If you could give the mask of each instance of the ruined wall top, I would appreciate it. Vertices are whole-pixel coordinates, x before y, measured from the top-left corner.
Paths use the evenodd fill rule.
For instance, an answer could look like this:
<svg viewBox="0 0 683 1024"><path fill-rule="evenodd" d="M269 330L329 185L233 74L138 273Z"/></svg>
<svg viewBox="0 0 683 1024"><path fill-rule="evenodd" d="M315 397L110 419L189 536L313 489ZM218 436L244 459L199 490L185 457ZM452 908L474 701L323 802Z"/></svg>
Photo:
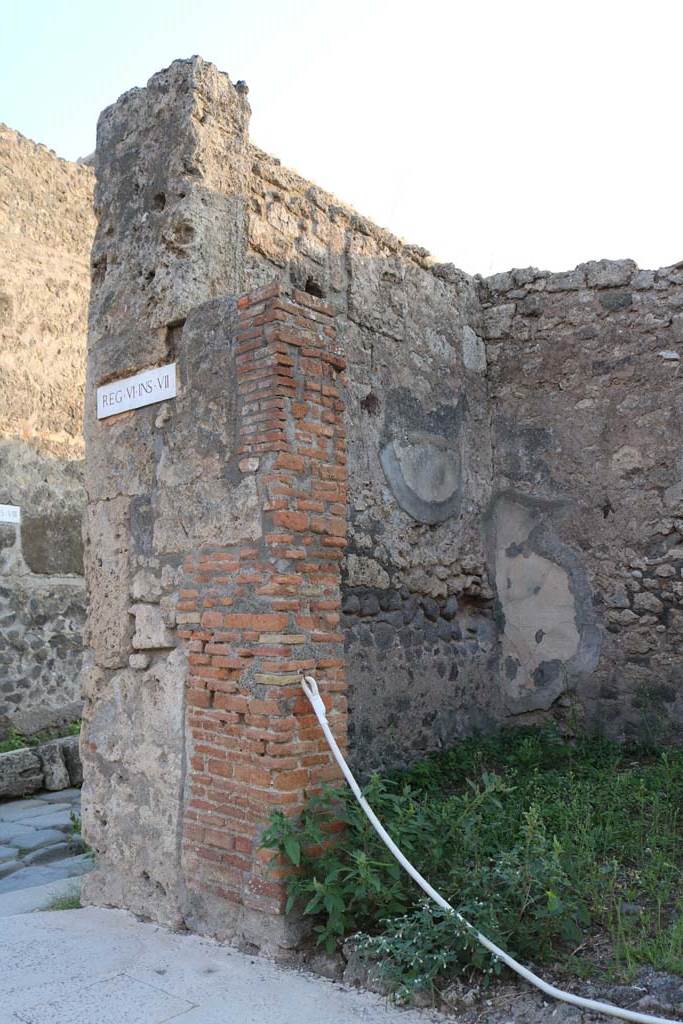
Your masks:
<svg viewBox="0 0 683 1024"><path fill-rule="evenodd" d="M25 241L59 247L80 260L88 253L94 230L94 219L92 211L92 194L94 186L93 167L87 162L72 162L58 157L52 150L25 137L0 122L0 234L20 237Z"/></svg>
<svg viewBox="0 0 683 1024"><path fill-rule="evenodd" d="M82 453L81 424L86 323L89 288L89 257L95 225L92 203L94 176L92 167L63 160L47 149L0 124L0 245L4 256L0 270L0 438L28 439L35 446L71 456Z"/></svg>
<svg viewBox="0 0 683 1024"><path fill-rule="evenodd" d="M157 246L170 251L149 282L150 301L157 305L156 325L174 319L169 304L171 291L175 292L176 316L179 302L188 308L217 294L216 283L220 278L224 291L239 292L252 283L245 275L246 268L235 266L235 250L246 241L250 216L259 216L258 204L265 191L281 206L281 224L274 218L267 231L290 235L290 220L296 227L297 206L304 202L322 215L411 263L451 282L470 279L451 264L436 263L425 249L405 243L293 171L248 141L250 111L245 87L201 58L176 61L150 78L146 87L129 90L101 114L98 124L97 167L99 185L96 194L96 208L103 223L96 245L95 264L102 269L105 250L113 245L108 226L115 223L118 231L138 231L144 223L147 241L139 247L142 263ZM183 288L179 281L185 269L181 262L189 253L195 259L200 248L212 250L212 264L204 266L204 293L197 292L198 275ZM207 216L207 194L228 196L231 202ZM239 211L241 215L240 237L224 238L227 222ZM119 183L112 192L112 177Z"/></svg>

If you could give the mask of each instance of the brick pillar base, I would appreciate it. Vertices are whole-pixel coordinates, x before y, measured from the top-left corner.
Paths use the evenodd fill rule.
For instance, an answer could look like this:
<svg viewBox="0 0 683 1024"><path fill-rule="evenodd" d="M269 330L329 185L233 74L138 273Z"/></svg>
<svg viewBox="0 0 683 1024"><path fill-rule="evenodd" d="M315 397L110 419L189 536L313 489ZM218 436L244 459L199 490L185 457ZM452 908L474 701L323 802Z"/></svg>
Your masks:
<svg viewBox="0 0 683 1024"><path fill-rule="evenodd" d="M187 767L182 861L188 896L188 925L219 934L241 934L262 946L291 942L286 927L273 928L273 916L284 915L284 865L273 864L273 854L258 848L260 834L274 807L293 814L301 808L307 792L339 774L300 686L300 674L305 671L318 677L338 742L346 744L346 709L343 640L340 630L340 563L346 535L347 496L343 398L339 386L346 363L336 352L332 309L307 294L296 292L289 298L276 283L239 299L235 345L239 398L240 472L255 475L261 508L262 538L253 544L207 549L187 555L178 611L179 631L190 653L187 686Z"/></svg>

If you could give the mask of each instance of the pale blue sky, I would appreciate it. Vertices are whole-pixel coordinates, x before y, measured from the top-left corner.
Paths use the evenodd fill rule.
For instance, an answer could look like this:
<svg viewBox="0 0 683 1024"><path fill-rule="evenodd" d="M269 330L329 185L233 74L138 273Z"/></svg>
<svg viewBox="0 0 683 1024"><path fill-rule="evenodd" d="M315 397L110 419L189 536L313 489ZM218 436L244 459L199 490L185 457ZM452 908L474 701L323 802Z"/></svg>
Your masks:
<svg viewBox="0 0 683 1024"><path fill-rule="evenodd" d="M646 267L683 260L683 206L681 199L680 41L683 36L683 6L676 0L460 0L242 0L121 0L109 3L62 0L4 0L0 42L0 119L72 160L93 150L97 115L101 109L175 58L198 53L250 87L253 141L391 230L472 272L486 273L529 264L560 270L590 258L630 256Z"/></svg>

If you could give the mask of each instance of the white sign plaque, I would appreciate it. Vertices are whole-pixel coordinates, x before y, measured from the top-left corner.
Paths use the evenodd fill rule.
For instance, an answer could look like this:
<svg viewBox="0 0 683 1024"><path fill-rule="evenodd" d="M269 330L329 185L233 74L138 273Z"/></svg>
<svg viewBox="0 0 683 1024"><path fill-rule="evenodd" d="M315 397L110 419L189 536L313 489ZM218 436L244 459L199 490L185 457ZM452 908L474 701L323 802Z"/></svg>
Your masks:
<svg viewBox="0 0 683 1024"><path fill-rule="evenodd" d="M147 370L128 378L103 385L97 389L97 418L102 419L126 411L157 403L176 396L176 363Z"/></svg>
<svg viewBox="0 0 683 1024"><path fill-rule="evenodd" d="M21 511L20 507L11 505L0 504L0 522L18 524L21 522Z"/></svg>

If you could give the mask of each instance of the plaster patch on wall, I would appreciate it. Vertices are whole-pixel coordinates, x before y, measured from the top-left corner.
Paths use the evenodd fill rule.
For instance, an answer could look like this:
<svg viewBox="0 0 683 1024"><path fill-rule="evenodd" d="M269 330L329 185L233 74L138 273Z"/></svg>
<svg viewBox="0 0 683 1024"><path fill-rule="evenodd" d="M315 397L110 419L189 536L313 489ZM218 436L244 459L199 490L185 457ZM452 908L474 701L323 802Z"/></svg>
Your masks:
<svg viewBox="0 0 683 1024"><path fill-rule="evenodd" d="M417 433L390 442L380 451L380 461L391 490L401 508L419 522L428 523L443 522L458 511L461 499L461 469L459 452L440 437L423 433Z"/></svg>
<svg viewBox="0 0 683 1024"><path fill-rule="evenodd" d="M573 552L557 541L552 524L553 503L503 494L496 502L493 516L495 536L493 558L499 608L503 623L501 643L501 682L510 711L514 713L547 709L569 687L572 675L595 666L600 642L593 621L589 597L581 569Z"/></svg>
<svg viewBox="0 0 683 1024"><path fill-rule="evenodd" d="M461 498L461 482L460 453L443 438L425 433L413 433L404 438L389 441L380 452L380 461L392 493L401 508L419 522L442 522L459 510Z"/></svg>
<svg viewBox="0 0 683 1024"><path fill-rule="evenodd" d="M400 507L417 522L431 525L441 523L460 512L463 493L463 420L465 413L465 397L455 398L453 403L430 409L414 394L404 388L397 388L387 393L384 425L380 441L380 464L392 494Z"/></svg>

